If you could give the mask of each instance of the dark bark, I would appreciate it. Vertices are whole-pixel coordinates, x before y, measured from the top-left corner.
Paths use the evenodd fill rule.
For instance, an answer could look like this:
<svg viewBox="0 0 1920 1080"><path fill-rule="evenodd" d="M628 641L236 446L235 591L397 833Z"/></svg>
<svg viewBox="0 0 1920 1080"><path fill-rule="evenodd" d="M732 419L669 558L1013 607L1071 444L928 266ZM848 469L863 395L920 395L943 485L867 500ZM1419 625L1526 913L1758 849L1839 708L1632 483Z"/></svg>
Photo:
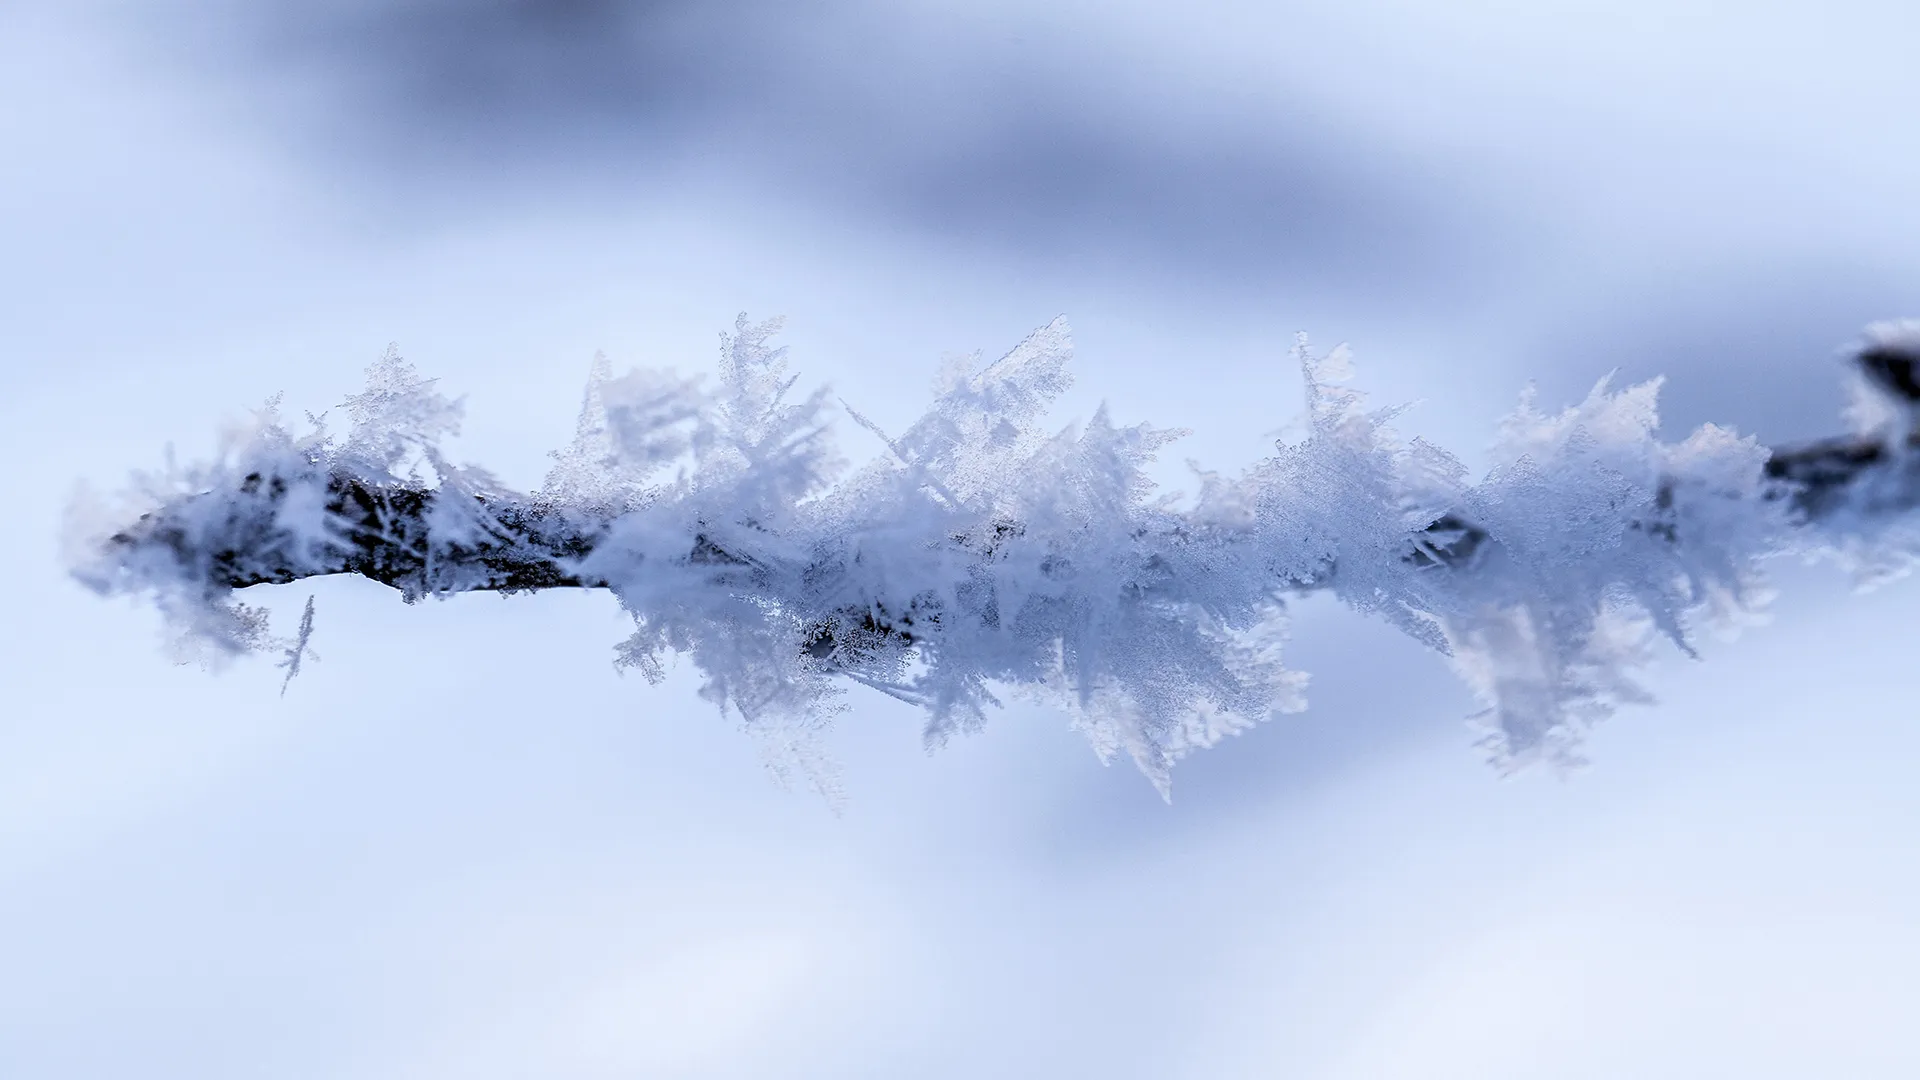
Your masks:
<svg viewBox="0 0 1920 1080"><path fill-rule="evenodd" d="M606 581L578 576L569 567L592 551L602 530L582 527L566 515L521 498L450 495L435 489L398 484L377 484L337 472L327 478L325 507L342 540L317 567L297 558L270 539L275 509L288 493L285 480L252 474L243 481L240 491L255 498L236 505L233 518L224 525L222 546L207 552L193 550L194 538L165 508L143 516L136 525L112 537L110 543L130 547L162 546L185 565L206 558L208 585L241 589L257 584L284 584L307 577L352 573L396 588L411 598L432 591L427 554L428 521L438 499L470 497L489 524L487 541L470 546L444 547L434 555L440 563L485 570L486 578L465 588L509 593L561 587L606 587Z"/></svg>

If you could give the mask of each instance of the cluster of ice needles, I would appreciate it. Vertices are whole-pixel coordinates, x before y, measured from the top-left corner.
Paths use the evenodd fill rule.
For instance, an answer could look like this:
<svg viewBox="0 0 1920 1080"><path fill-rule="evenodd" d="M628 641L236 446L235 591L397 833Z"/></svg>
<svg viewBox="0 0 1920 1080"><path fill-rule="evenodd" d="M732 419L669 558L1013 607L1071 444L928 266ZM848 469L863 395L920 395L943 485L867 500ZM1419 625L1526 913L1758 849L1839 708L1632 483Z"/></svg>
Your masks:
<svg viewBox="0 0 1920 1080"><path fill-rule="evenodd" d="M1108 417L1057 427L1048 411L1069 384L1070 331L1057 319L992 363L956 363L943 372L924 416L896 433L847 412L881 438L886 453L860 468L845 468L828 431L838 403L824 391L798 396L773 324L741 320L724 338L717 385L646 370L618 378L597 361L576 434L539 491L511 492L483 470L447 461L439 444L459 427L460 407L391 351L371 368L368 389L346 401L347 431L290 430L272 405L229 434L213 460L138 478L134 506L94 529L76 551L73 573L101 591L152 597L181 645L212 655L278 650L291 679L309 652L311 605L294 640L277 639L239 590L332 573L359 573L417 598L483 590L607 587L634 621L616 660L656 681L674 654L698 667L705 695L766 739L777 759L803 761L849 686L889 695L922 708L930 744L976 727L1005 693L1043 696L1062 705L1104 759L1126 754L1164 792L1176 760L1279 712L1302 708L1305 677L1281 662L1288 598L1323 589L1445 654L1484 702L1484 745L1499 766L1577 761L1582 734L1619 704L1646 699L1635 676L1660 638L1688 653L1701 630L1738 624L1764 602L1760 563L1782 553L1836 553L1871 571L1901 567L1915 546L1906 513L1912 503L1912 364L1920 339L1910 323L1876 326L1856 353L1861 392L1852 435L1792 451L1773 450L1709 424L1673 442L1659 432L1655 382L1617 389L1603 380L1581 404L1550 414L1526 400L1501 428L1487 472L1475 477L1446 450L1395 434L1392 409L1373 409L1347 384L1347 352L1294 348L1308 391L1305 432L1234 478L1207 472L1190 500L1164 497L1146 475L1155 454L1180 433Z"/></svg>

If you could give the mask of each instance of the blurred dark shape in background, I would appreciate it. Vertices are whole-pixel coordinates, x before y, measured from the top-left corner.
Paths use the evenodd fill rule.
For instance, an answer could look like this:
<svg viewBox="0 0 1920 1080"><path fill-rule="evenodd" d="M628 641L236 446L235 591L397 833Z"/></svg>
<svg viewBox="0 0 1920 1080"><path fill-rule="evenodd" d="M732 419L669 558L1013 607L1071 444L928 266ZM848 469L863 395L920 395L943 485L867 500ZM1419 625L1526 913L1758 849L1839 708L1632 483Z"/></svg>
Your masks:
<svg viewBox="0 0 1920 1080"><path fill-rule="evenodd" d="M275 134L328 169L347 169L368 198L408 213L475 213L537 201L632 201L667 183L720 189L1046 266L1249 292L1323 279L1435 305L1469 287L1477 248L1494 242L1492 219L1475 208L1464 178L1337 130L1327 119L1272 95L1209 92L1179 68L1128 52L1095 33L983 14L912 12L855 3L772 3L767 0L397 0L385 3L296 0L258 6L203 0L201 18L154 25L204 72L241 82Z"/></svg>

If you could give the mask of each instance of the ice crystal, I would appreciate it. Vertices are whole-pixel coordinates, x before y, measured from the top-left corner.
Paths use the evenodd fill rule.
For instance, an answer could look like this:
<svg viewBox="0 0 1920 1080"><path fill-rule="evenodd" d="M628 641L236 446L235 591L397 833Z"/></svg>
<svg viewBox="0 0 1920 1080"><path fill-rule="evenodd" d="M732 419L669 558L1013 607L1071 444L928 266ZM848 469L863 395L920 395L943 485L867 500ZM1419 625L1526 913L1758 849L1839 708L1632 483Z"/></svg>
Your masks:
<svg viewBox="0 0 1920 1080"><path fill-rule="evenodd" d="M1058 702L1103 760L1127 756L1164 792L1176 760L1303 702L1304 676L1281 663L1288 596L1323 589L1446 655L1483 702L1484 747L1500 767L1578 761L1582 735L1620 704L1649 700L1637 674L1662 639L1689 655L1701 630L1736 627L1765 603L1760 561L1787 551L1886 561L1912 552L1914 365L1920 338L1912 323L1875 326L1861 348L1855 436L1784 453L1708 424L1673 442L1658 431L1656 381L1617 390L1605 379L1580 404L1550 414L1527 396L1501 429L1488 472L1476 479L1445 450L1394 432L1395 409L1373 409L1348 382L1348 351L1294 347L1308 402L1298 435L1236 477L1199 470L1199 490L1188 503L1156 491L1147 467L1181 432L1115 421L1103 407L1085 422L1055 426L1050 409L1070 384L1071 333L1056 319L992 363L962 358L942 371L925 414L896 435L847 407L886 453L849 472L832 445L828 392L799 393L772 323L741 319L722 338L717 385L655 371L615 378L605 357L595 357L574 438L536 493L513 493L484 471L448 461L440 443L458 430L461 409L390 349L370 370L367 390L346 400L347 436L289 433L272 405L227 436L213 462L138 479L139 507L78 545L74 573L99 591L149 594L182 641L216 657L279 647L290 680L310 651L311 601L292 642L272 638L259 608L235 602L235 590L329 573L356 572L416 597L567 586L608 587L635 625L615 661L657 682L674 655L689 659L707 697L759 739L771 763L832 789L816 738L858 686L920 707L929 747L977 727L1006 692Z"/></svg>

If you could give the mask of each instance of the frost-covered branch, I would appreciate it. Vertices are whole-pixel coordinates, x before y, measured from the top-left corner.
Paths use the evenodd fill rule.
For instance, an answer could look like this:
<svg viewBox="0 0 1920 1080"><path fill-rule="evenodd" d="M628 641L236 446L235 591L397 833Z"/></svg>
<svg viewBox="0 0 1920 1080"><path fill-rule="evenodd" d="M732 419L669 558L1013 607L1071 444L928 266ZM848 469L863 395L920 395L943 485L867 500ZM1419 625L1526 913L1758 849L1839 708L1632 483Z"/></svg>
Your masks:
<svg viewBox="0 0 1920 1080"><path fill-rule="evenodd" d="M742 320L723 341L719 386L643 371L616 380L597 358L576 436L539 491L523 494L441 456L439 440L457 429L459 409L391 351L371 369L369 390L348 400L348 434L291 434L271 407L229 438L215 462L140 480L143 507L98 527L75 561L75 574L100 591L151 594L183 640L222 654L282 646L234 590L348 572L395 587L405 598L582 587L611 589L637 624L617 659L657 680L664 657L685 653L704 673L706 694L769 739L784 761L805 749L849 683L922 706L931 743L979 723L999 691L1038 694L1065 704L1105 758L1125 750L1163 789L1174 759L1299 702L1303 677L1278 661L1287 597L1325 589L1446 654L1486 701L1486 746L1501 765L1575 760L1582 732L1618 703L1645 698L1630 676L1658 633L1688 652L1699 627L1733 622L1760 602L1758 560L1782 553L1834 554L1871 573L1900 569L1913 549L1920 338L1910 323L1875 326L1854 354L1853 434L1773 451L1709 425L1676 444L1658 439L1654 382L1615 392L1603 381L1581 405L1549 416L1524 403L1502 430L1491 471L1475 481L1451 454L1392 433L1393 410L1371 410L1345 385L1345 350L1318 357L1297 345L1308 393L1308 433L1234 479L1204 472L1191 500L1157 495L1142 470L1178 432L1113 424L1103 409L1087 425L1051 430L1045 412L1068 384L1068 329L1056 320L993 364L959 363L944 373L928 413L895 437L854 412L889 454L848 474L829 442L824 391L795 401L783 351L766 344L777 326ZM286 655L291 676L312 632L309 617Z"/></svg>

